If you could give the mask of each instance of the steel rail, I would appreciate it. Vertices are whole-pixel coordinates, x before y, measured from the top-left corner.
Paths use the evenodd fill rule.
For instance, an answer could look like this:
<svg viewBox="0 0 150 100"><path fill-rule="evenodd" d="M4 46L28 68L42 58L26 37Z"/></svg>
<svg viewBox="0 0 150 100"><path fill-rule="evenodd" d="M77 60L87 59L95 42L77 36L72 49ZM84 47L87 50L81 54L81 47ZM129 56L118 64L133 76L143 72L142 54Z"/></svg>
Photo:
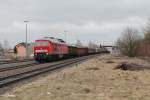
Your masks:
<svg viewBox="0 0 150 100"><path fill-rule="evenodd" d="M9 67L3 67L1 68L0 66L0 72L8 71L11 70L23 68L29 67L40 64L35 62L34 62L32 63L26 64L13 66Z"/></svg>
<svg viewBox="0 0 150 100"><path fill-rule="evenodd" d="M13 60L11 61L0 61L0 65L7 64L18 63L23 62L27 62L32 61L34 60Z"/></svg>

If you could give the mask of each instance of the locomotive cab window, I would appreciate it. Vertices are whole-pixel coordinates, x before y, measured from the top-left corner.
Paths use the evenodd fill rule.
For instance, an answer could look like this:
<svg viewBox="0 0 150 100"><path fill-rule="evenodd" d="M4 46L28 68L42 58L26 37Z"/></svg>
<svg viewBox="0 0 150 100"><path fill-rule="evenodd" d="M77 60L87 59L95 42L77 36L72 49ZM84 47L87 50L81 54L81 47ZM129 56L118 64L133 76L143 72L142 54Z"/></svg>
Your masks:
<svg viewBox="0 0 150 100"><path fill-rule="evenodd" d="M49 42L47 41L37 41L36 43L35 41L35 46L45 46L49 45Z"/></svg>

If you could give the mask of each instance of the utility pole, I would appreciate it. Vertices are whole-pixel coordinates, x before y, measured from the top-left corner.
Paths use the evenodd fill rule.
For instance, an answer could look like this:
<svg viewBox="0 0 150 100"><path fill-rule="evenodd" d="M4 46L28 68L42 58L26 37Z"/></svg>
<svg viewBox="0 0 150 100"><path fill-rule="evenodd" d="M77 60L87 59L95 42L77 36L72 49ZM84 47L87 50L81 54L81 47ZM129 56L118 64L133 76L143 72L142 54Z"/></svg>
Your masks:
<svg viewBox="0 0 150 100"><path fill-rule="evenodd" d="M25 20L27 21L23 21L26 23L26 59L28 56L28 32L27 34L28 22L30 21Z"/></svg>

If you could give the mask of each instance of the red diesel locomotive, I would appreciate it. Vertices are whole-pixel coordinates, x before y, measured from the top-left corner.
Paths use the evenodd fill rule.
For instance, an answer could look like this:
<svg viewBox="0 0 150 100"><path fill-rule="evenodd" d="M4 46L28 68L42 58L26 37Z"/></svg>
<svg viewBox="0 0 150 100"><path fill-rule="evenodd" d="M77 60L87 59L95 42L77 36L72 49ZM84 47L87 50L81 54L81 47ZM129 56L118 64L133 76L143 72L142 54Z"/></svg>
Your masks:
<svg viewBox="0 0 150 100"><path fill-rule="evenodd" d="M52 37L43 37L45 38L41 39L35 41L34 52L34 57L36 61L50 61L54 59L58 59L63 57L67 55L68 53L68 47L66 43L61 39L57 39Z"/></svg>

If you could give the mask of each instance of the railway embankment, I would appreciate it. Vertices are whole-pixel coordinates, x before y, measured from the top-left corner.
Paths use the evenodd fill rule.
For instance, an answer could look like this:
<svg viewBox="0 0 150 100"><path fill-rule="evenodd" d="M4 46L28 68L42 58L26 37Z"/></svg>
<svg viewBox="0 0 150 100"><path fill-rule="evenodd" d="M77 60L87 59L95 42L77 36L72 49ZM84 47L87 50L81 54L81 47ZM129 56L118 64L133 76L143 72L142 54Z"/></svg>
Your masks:
<svg viewBox="0 0 150 100"><path fill-rule="evenodd" d="M106 55L102 55L86 61L69 68L66 68L62 70L50 74L28 83L21 86L15 88L8 92L4 94L0 95L0 100L149 100L150 98L150 72L149 68L150 64L146 59L135 58L131 58L119 56Z"/></svg>

